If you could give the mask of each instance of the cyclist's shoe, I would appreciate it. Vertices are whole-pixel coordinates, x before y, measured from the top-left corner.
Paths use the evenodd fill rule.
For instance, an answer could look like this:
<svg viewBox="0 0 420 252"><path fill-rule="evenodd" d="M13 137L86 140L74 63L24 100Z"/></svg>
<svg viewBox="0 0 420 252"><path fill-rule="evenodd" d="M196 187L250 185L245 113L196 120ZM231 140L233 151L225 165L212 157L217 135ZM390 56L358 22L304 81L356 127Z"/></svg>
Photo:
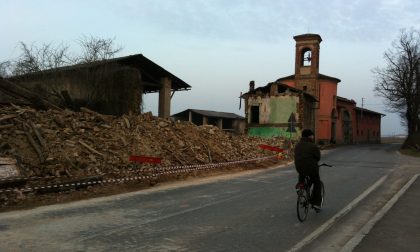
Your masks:
<svg viewBox="0 0 420 252"><path fill-rule="evenodd" d="M317 205L312 205L312 206L314 209L316 213L320 213L321 211L321 207Z"/></svg>

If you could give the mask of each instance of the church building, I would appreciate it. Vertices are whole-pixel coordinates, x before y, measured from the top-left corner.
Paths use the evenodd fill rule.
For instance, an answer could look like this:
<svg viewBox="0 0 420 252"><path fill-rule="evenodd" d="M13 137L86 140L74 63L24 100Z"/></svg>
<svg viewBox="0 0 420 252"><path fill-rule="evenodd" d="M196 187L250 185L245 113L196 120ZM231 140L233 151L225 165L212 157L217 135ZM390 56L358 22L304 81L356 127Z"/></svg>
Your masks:
<svg viewBox="0 0 420 252"><path fill-rule="evenodd" d="M316 141L321 144L334 143L380 143L381 118L384 114L358 107L354 100L338 96L337 91L340 79L319 73L320 44L322 40L319 34L302 34L294 37L296 43L295 66L295 74L277 79L277 80L262 87L255 88L255 83L251 81L249 91L241 96L245 101L245 114L247 125L247 131L249 135L265 137L272 137L279 136L293 138L298 138L302 129L309 128L315 132Z"/></svg>

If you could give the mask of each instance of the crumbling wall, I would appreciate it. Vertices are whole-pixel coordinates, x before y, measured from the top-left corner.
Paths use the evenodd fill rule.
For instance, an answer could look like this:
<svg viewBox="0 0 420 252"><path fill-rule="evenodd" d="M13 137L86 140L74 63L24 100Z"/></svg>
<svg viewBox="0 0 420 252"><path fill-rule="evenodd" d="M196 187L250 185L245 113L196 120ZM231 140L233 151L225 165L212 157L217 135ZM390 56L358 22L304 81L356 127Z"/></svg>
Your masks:
<svg viewBox="0 0 420 252"><path fill-rule="evenodd" d="M123 67L118 65L110 64L94 68L77 68L66 71L51 71L34 75L29 75L13 79L13 81L23 85L27 88L52 102L61 106L73 109L78 111L80 107L86 107L103 114L117 115L126 114L132 112L136 113L140 112L142 92L141 83L141 74L137 69L129 67Z"/></svg>
<svg viewBox="0 0 420 252"><path fill-rule="evenodd" d="M287 123L291 114L293 113L297 115L298 113L296 104L300 103L299 102L299 96L286 95L288 96L272 96L268 97L254 96L249 97L248 102L249 106L260 106L260 124L278 124ZM247 112L250 113L250 111Z"/></svg>
<svg viewBox="0 0 420 252"><path fill-rule="evenodd" d="M250 96L248 99L248 109L252 106L260 106L260 125L249 125L248 130L248 134L252 136L257 136L269 138L272 137L276 137L295 138L296 134L299 130L299 124L302 111L299 106L300 102L299 96L290 93L290 94L270 96ZM252 113L249 109L248 114Z"/></svg>

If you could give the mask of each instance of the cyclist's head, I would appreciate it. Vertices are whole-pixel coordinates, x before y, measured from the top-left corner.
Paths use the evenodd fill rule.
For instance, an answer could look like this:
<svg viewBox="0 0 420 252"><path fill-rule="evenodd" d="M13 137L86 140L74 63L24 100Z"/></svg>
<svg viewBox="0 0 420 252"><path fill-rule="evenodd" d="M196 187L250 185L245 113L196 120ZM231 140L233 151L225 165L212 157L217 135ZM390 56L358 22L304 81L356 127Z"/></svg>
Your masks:
<svg viewBox="0 0 420 252"><path fill-rule="evenodd" d="M312 136L313 138L314 134L313 131L310 129L304 129L302 132L302 137L307 138L311 137Z"/></svg>

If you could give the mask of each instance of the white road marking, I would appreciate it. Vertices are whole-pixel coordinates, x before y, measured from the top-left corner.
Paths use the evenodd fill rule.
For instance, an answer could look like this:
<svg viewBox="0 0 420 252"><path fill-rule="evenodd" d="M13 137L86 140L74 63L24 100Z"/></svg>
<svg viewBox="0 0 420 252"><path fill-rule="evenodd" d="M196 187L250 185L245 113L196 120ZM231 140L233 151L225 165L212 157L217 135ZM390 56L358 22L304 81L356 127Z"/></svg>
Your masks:
<svg viewBox="0 0 420 252"><path fill-rule="evenodd" d="M352 209L361 201L384 182L388 176L389 175L385 175L382 177L371 186L351 202L339 212L318 228L313 232L307 236L305 238L288 250L289 252L296 251L297 251L305 246L311 242L324 232L329 229L332 225L342 217L345 215Z"/></svg>
<svg viewBox="0 0 420 252"><path fill-rule="evenodd" d="M344 252L352 251L362 240L370 231L373 227L391 208L397 201L407 190L414 182L420 174L416 174L392 197L372 219L365 224L353 238L346 243L344 247L339 251Z"/></svg>

